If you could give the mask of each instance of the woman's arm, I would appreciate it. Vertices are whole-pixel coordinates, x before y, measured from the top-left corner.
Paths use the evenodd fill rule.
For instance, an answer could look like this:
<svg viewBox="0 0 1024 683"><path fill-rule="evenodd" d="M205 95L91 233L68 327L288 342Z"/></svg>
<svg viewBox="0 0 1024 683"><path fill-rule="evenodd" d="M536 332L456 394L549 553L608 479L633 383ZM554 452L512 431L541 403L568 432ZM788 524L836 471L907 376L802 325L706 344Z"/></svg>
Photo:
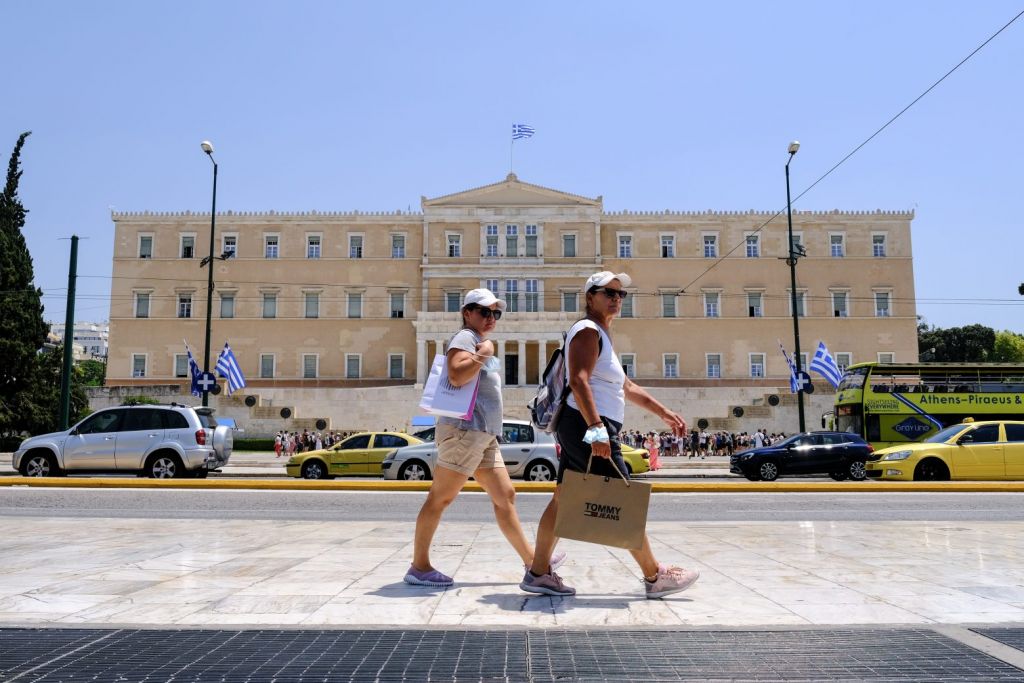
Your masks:
<svg viewBox="0 0 1024 683"><path fill-rule="evenodd" d="M493 342L486 340L477 345L475 353L460 349L449 349L446 359L449 380L455 387L461 387L473 380L488 358L493 356L494 350Z"/></svg>
<svg viewBox="0 0 1024 683"><path fill-rule="evenodd" d="M670 410L658 401L645 390L633 382L627 377L624 386L624 393L626 400L638 405L644 409L657 415L671 428L674 434L682 436L686 434L686 424L684 419L676 413Z"/></svg>

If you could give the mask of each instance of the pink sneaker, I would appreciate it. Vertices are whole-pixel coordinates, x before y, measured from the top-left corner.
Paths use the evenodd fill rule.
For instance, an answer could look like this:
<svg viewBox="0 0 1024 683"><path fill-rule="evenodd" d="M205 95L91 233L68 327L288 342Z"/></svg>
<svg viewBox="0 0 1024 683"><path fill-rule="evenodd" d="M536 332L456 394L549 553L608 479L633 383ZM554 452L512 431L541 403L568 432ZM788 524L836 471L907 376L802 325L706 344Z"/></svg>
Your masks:
<svg viewBox="0 0 1024 683"><path fill-rule="evenodd" d="M553 554L549 563L549 571L553 572L561 566L565 561L567 557L567 553L563 552L558 552ZM530 566L524 564L524 570L529 570Z"/></svg>
<svg viewBox="0 0 1024 683"><path fill-rule="evenodd" d="M655 599L686 590L696 582L700 575L697 570L687 570L676 566L668 567L661 564L655 582L648 582L645 578L643 581L645 585L647 599Z"/></svg>
<svg viewBox="0 0 1024 683"><path fill-rule="evenodd" d="M575 595L576 590L573 588L564 584L561 578L556 573L552 572L539 576L535 576L527 569L520 585L521 590L533 593L555 596L568 596Z"/></svg>

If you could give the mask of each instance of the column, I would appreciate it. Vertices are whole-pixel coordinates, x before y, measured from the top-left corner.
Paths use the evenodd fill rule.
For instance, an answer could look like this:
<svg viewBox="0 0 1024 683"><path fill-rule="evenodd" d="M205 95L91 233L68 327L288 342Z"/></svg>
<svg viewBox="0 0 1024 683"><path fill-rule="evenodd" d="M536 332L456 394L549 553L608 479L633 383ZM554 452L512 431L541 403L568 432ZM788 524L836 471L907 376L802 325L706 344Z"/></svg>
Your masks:
<svg viewBox="0 0 1024 683"><path fill-rule="evenodd" d="M427 362L427 341L425 338L417 337L416 342L417 351L416 364L416 383L421 385L425 383L426 376L429 369Z"/></svg>
<svg viewBox="0 0 1024 683"><path fill-rule="evenodd" d="M517 342L518 348L518 386L523 386L527 384L526 379L526 340L520 340Z"/></svg>
<svg viewBox="0 0 1024 683"><path fill-rule="evenodd" d="M494 341L496 348L496 356L501 359L503 369L506 359L506 340L496 340ZM503 386L507 375L503 373L501 378Z"/></svg>
<svg viewBox="0 0 1024 683"><path fill-rule="evenodd" d="M538 385L543 381L543 373L546 367L548 361L547 348L547 340L542 338L538 340L539 347L538 348Z"/></svg>

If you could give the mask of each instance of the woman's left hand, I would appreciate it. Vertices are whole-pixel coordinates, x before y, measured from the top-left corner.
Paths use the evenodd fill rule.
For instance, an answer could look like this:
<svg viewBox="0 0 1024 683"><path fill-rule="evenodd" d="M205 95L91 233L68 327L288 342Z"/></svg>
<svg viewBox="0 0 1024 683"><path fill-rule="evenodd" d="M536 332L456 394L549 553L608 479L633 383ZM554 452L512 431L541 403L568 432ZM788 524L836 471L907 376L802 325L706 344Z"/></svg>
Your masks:
<svg viewBox="0 0 1024 683"><path fill-rule="evenodd" d="M687 426L685 420L678 414L668 410L662 417L663 420L675 436L684 436L687 432Z"/></svg>

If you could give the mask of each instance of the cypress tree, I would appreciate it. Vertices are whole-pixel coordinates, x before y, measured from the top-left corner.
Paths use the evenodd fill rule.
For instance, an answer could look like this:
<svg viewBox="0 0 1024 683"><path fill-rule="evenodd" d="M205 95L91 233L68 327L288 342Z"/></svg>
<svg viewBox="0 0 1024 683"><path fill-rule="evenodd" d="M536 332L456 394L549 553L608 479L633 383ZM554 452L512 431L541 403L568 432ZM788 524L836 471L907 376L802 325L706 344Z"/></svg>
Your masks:
<svg viewBox="0 0 1024 683"><path fill-rule="evenodd" d="M29 131L19 136L10 159L3 192L0 196L0 433L7 434L25 429L19 418L28 406L24 403L30 399L29 392L36 380L39 365L37 356L46 339L48 327L43 318L42 290L34 286L33 262L22 233L27 213L18 196L18 186L22 173L20 169L20 154Z"/></svg>

